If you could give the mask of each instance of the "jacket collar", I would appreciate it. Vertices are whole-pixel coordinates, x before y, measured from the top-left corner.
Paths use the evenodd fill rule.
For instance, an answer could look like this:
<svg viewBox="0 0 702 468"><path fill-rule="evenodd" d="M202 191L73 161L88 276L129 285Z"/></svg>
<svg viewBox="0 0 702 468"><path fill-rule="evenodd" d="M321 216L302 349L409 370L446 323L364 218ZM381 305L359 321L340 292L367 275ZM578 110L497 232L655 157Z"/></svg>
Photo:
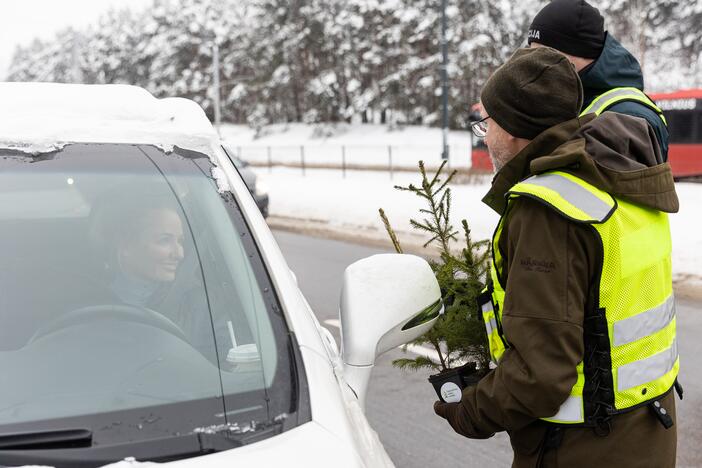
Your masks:
<svg viewBox="0 0 702 468"><path fill-rule="evenodd" d="M516 184L531 175L530 165L533 160L539 157L548 155L555 151L558 147L569 140L580 127L594 118L594 113L570 120L549 128L540 134L525 147L498 172L494 176L491 187L482 200L486 204L499 214L503 214L507 204L506 193Z"/></svg>
<svg viewBox="0 0 702 468"><path fill-rule="evenodd" d="M634 56L615 39L610 33L606 33L605 41L602 52L595 62L579 73L583 87L584 95L583 109L587 107L597 96L611 89L619 87L632 87L642 90L644 89L644 80L640 65Z"/></svg>

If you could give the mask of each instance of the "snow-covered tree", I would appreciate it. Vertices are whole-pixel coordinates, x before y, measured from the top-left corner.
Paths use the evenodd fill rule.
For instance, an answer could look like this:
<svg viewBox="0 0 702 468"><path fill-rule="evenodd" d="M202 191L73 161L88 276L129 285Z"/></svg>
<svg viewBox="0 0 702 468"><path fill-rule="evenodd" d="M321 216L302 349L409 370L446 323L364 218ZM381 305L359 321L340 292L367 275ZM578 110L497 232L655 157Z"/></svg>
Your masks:
<svg viewBox="0 0 702 468"><path fill-rule="evenodd" d="M74 82L83 80L83 71L85 67L85 45L87 38L83 33L69 28L61 31L51 40L45 41L35 40L27 47L17 47L8 72L8 80L13 81Z"/></svg>
<svg viewBox="0 0 702 468"><path fill-rule="evenodd" d="M441 120L441 0L153 0L149 9L143 11L111 10L94 26L83 31L63 30L53 38L17 48L8 75L9 80L102 83L129 83L145 87L157 96L183 96L196 100L212 118L214 112L213 47L216 43L220 56L220 92L222 119L235 122L344 121L438 124ZM447 0L450 126L466 128L471 107L479 98L480 89L490 74L524 43L531 18L544 6L545 0ZM605 15L605 27L625 44L644 65L648 91L702 84L702 4L697 0L603 0L594 4Z"/></svg>

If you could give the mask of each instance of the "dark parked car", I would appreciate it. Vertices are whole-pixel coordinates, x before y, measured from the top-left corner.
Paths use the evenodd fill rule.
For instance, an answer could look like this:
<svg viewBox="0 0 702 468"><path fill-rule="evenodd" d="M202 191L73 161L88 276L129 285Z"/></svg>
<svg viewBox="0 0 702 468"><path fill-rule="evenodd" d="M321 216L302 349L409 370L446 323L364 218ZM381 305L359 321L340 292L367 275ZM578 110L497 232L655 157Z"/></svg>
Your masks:
<svg viewBox="0 0 702 468"><path fill-rule="evenodd" d="M249 163L238 158L230 145L224 143L221 145L241 176L255 201L264 218L268 218L268 213L269 197L267 187L259 181L257 181L257 176L251 168Z"/></svg>

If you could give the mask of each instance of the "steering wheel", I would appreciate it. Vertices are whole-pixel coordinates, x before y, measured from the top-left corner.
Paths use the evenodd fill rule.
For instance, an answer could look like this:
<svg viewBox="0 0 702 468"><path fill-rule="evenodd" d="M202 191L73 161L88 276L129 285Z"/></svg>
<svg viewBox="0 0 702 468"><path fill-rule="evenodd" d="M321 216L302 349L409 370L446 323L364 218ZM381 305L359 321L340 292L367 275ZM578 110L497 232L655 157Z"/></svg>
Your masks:
<svg viewBox="0 0 702 468"><path fill-rule="evenodd" d="M102 320L113 320L128 321L154 327L173 335L184 341L189 342L181 328L167 317L149 308L125 304L103 304L89 306L77 309L62 315L56 319L39 328L29 340L28 345L44 336L45 336L66 328Z"/></svg>

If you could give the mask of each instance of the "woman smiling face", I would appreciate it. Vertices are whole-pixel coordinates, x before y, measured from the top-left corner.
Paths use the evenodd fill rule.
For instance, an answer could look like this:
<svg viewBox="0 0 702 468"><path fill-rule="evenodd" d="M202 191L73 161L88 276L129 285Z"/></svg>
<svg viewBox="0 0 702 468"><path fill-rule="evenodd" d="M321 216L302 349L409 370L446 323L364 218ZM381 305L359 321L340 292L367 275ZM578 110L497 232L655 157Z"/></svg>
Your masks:
<svg viewBox="0 0 702 468"><path fill-rule="evenodd" d="M179 215L173 210L166 208L161 208L146 211L137 224L133 235L123 241L118 251L118 261L123 272L145 280L160 282L172 282L175 278L177 269L184 257L183 242L183 226Z"/></svg>

